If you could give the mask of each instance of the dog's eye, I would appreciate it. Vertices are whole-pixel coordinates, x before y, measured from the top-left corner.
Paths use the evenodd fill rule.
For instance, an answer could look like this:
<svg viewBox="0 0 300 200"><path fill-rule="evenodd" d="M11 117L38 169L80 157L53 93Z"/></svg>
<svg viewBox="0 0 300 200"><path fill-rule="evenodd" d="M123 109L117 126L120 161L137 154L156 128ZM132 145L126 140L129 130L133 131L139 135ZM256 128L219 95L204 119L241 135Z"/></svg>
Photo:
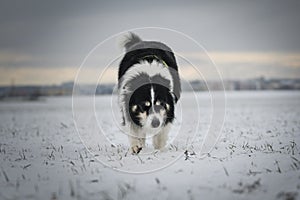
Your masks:
<svg viewBox="0 0 300 200"><path fill-rule="evenodd" d="M145 104L145 106L150 106L150 102L148 101L146 101Z"/></svg>
<svg viewBox="0 0 300 200"><path fill-rule="evenodd" d="M157 105L161 105L161 103L158 99L155 104Z"/></svg>
<svg viewBox="0 0 300 200"><path fill-rule="evenodd" d="M137 105L133 105L132 108L132 112L135 112L137 109Z"/></svg>

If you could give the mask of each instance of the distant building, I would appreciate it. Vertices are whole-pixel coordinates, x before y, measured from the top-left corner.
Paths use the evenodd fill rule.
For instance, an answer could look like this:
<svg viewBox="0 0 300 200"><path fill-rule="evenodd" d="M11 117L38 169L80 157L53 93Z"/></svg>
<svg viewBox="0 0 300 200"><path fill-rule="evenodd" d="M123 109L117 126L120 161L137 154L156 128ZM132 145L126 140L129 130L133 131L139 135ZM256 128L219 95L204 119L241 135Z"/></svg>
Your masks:
<svg viewBox="0 0 300 200"><path fill-rule="evenodd" d="M74 82L66 82L59 85L37 86L16 86L12 84L12 86L6 86L0 87L0 100L8 97L25 97L29 99L33 99L37 98L41 96L64 96L73 94L73 90ZM300 79L267 79L263 77L260 77L255 79L241 80L224 80L223 83L226 90L290 90L300 90ZM182 91L198 91L217 90L223 89L222 82L218 81L193 80L189 82L185 81L182 81ZM85 84L76 85L77 91L76 89L77 94L82 95L95 95L112 94L114 91L115 84L103 84L99 85Z"/></svg>

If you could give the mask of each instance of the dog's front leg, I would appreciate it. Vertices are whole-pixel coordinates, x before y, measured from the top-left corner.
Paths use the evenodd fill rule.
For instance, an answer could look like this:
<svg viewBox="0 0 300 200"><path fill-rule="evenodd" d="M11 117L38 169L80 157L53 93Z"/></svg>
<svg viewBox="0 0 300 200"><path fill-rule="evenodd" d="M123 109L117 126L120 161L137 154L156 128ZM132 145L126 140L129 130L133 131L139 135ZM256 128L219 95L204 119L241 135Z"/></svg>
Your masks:
<svg viewBox="0 0 300 200"><path fill-rule="evenodd" d="M137 154L141 151L144 146L145 148L145 134L139 131L132 129L131 130L131 135L129 135L129 139L130 145L131 153L136 154Z"/></svg>
<svg viewBox="0 0 300 200"><path fill-rule="evenodd" d="M168 138L168 134L170 129L170 125L166 125L168 126L163 127L161 131L157 134L153 136L152 140L154 148L157 149L161 150L166 146Z"/></svg>

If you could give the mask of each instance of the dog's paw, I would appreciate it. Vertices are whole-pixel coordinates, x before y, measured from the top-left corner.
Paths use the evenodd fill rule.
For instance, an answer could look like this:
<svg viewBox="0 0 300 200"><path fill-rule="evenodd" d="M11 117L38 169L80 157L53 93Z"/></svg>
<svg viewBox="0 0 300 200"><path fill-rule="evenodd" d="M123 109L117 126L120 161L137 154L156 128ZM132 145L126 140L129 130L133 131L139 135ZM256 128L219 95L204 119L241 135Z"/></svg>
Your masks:
<svg viewBox="0 0 300 200"><path fill-rule="evenodd" d="M163 153L163 152L167 152L168 150L167 146L165 146L158 149L158 150Z"/></svg>
<svg viewBox="0 0 300 200"><path fill-rule="evenodd" d="M158 138L155 138L153 141L153 145L155 150L165 151L163 150L166 149L166 141L163 141Z"/></svg>
<svg viewBox="0 0 300 200"><path fill-rule="evenodd" d="M137 146L132 146L131 149L131 153L134 154L138 154L142 149L142 147L140 147L136 145Z"/></svg>
<svg viewBox="0 0 300 200"><path fill-rule="evenodd" d="M161 152L166 152L167 151L167 147L165 145L159 146L161 145L154 145L154 149Z"/></svg>

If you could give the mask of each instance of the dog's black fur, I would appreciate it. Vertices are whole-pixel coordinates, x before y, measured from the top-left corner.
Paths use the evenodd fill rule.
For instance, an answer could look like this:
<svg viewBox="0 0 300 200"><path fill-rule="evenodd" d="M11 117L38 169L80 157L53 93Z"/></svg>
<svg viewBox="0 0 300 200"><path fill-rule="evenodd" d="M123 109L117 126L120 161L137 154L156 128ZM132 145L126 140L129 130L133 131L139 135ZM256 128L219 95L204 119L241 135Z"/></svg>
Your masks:
<svg viewBox="0 0 300 200"><path fill-rule="evenodd" d="M132 130L144 132L151 131L152 128L160 128L162 137L158 136L157 135L154 143L155 148L162 148L166 143L164 134L167 134L169 128L165 127L169 124L172 123L175 117L175 105L180 97L181 89L177 63L174 54L170 48L161 42L151 41L143 41L136 35L131 32L124 44L126 52L120 64L118 74L118 80L120 104L123 117L123 125L129 124ZM131 145L133 149L141 149L144 144L139 144L138 140L132 138ZM136 66L142 67L134 73L132 71L138 69ZM159 140L165 140L162 142ZM136 150L132 152L137 152Z"/></svg>

